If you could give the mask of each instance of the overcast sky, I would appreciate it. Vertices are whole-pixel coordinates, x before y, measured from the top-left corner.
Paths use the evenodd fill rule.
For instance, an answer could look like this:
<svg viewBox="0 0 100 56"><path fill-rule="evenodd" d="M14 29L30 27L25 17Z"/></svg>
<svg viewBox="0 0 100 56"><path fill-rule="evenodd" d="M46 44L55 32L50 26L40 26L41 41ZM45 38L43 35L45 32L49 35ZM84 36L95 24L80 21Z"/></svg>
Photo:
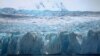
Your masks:
<svg viewBox="0 0 100 56"><path fill-rule="evenodd" d="M100 11L100 0L0 0L0 8L9 7L10 7L18 9L29 9L34 10L38 9L43 10L60 10L60 9L62 6L60 6L60 5L62 1L63 6L64 7L69 10L74 11Z"/></svg>

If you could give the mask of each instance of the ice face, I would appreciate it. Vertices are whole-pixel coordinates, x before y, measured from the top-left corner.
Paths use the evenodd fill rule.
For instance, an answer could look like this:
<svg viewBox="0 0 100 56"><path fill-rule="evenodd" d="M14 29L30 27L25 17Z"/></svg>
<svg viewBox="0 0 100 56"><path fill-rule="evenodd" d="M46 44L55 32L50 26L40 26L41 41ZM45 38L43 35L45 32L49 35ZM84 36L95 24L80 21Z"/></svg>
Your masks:
<svg viewBox="0 0 100 56"><path fill-rule="evenodd" d="M9 34L7 34L4 38L3 36L1 40L2 40L1 44L2 42L1 54L36 54L34 55L39 54L89 54L87 53L95 54L100 53L100 47L99 49L100 44L99 42L100 32L99 30L95 31L93 30L89 30L87 34L86 38L83 38L82 37L84 36L82 35L80 36L79 34L75 33L74 32L70 33L66 31L64 32L65 31L58 33L50 33L46 34L45 38L42 37L40 33L30 32L22 34L24 33L19 33L21 34L10 33L13 34L9 36ZM80 39L82 40L77 39L77 37L80 38L82 38L82 39ZM80 42L80 40L81 41L81 45Z"/></svg>

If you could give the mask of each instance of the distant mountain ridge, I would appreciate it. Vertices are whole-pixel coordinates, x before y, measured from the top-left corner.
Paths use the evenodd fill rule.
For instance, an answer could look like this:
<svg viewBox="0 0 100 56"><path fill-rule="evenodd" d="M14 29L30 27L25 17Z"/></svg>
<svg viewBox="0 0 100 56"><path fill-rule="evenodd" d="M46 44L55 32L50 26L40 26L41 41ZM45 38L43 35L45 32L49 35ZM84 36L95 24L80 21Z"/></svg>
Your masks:
<svg viewBox="0 0 100 56"><path fill-rule="evenodd" d="M69 11L65 9L60 10L62 11L58 11L44 10L24 10L26 9L17 10L13 8L1 8L0 11L0 17L28 17L41 16L83 16L94 15L98 16L96 15L100 15L100 14L99 10L98 12L88 11Z"/></svg>

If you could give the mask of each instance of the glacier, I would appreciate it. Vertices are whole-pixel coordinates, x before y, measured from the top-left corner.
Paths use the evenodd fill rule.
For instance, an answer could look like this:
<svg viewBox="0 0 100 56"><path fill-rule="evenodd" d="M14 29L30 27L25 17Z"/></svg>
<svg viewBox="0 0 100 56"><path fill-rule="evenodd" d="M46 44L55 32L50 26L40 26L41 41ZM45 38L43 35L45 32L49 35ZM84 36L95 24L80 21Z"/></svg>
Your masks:
<svg viewBox="0 0 100 56"><path fill-rule="evenodd" d="M62 55L67 55L67 54L71 55L84 54L99 54L100 52L100 21L100 17L88 16L63 16L57 17L59 16L55 16L49 17L51 16L47 16L41 17L43 16L35 18L33 17L26 19L28 18L15 19L5 18L0 18L0 54L3 56L9 55L13 54L11 55L17 54L15 55L23 54L40 55L56 55L58 54L64 56Z"/></svg>
<svg viewBox="0 0 100 56"><path fill-rule="evenodd" d="M21 9L20 4L16 3L14 4L18 4L12 8L8 7L2 8L0 8L0 56L78 56L83 56L81 55L90 56L88 55L97 56L94 54L100 54L100 11L70 11L66 9L66 5L64 5L63 0L62 1L58 1L54 0L54 1L36 0L37 1L32 1L32 5L30 2L30 6L27 3L28 7L33 7L32 8L32 10L28 10L31 8L25 9ZM19 6L18 10L17 8L16 10L16 6ZM9 5L12 6L14 5ZM28 1L26 2L28 3Z"/></svg>

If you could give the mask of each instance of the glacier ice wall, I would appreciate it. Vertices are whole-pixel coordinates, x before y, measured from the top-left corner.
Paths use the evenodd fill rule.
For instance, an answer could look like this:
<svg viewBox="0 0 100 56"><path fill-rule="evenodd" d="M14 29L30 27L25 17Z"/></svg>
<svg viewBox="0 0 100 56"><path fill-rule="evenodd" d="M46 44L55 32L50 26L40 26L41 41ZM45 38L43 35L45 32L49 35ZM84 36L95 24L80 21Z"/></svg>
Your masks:
<svg viewBox="0 0 100 56"><path fill-rule="evenodd" d="M45 36L44 40L41 35L41 33L39 36L39 33L30 32L26 33L20 33L19 35L18 31L16 35L14 32L7 34L9 33L5 33L8 35L2 35L2 40L0 44L2 44L1 53L2 55L9 54L31 54L35 55L42 54L63 54L61 55L70 54L99 54L100 52L100 37L99 39L100 35L100 30L95 31L93 30L89 30L87 34L87 36L85 36L85 37L80 34L74 33L75 32L69 33L66 31L65 31L58 33L49 33Z"/></svg>
<svg viewBox="0 0 100 56"><path fill-rule="evenodd" d="M100 17L72 17L68 16L70 17L44 17L32 18L21 20L23 19L18 20L13 19L10 20L0 19L1 23L0 24L0 51L1 55L14 54L35 54L33 55L40 54L59 54L63 55L68 54L99 54L100 52L100 42L99 44L100 38Z"/></svg>

